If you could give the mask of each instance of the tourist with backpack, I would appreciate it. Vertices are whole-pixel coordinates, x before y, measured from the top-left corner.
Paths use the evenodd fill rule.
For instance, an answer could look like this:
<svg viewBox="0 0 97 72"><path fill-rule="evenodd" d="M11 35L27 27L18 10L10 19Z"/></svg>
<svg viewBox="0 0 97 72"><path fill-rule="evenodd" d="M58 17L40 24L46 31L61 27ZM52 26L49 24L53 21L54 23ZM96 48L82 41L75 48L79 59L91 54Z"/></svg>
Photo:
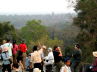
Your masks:
<svg viewBox="0 0 97 72"><path fill-rule="evenodd" d="M9 55L8 51L8 47L5 47L3 48L4 52L3 51L1 55L3 63L2 68L3 66L2 72L6 72L4 71L8 70L6 71L11 72L11 60L10 62L11 57Z"/></svg>
<svg viewBox="0 0 97 72"><path fill-rule="evenodd" d="M81 61L82 56L82 52L80 48L80 45L78 44L76 44L74 48L74 50L72 54L72 60L71 58L72 62L71 66L72 72L78 72L78 68Z"/></svg>

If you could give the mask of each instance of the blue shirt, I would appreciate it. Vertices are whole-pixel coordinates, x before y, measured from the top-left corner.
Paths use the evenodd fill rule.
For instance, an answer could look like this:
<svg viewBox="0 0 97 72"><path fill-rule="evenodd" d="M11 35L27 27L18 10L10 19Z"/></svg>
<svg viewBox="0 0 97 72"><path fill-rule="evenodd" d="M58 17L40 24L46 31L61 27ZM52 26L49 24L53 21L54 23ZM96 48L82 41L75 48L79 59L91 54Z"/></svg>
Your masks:
<svg viewBox="0 0 97 72"><path fill-rule="evenodd" d="M10 57L8 52L3 52L2 55L3 60L3 64L6 65L10 64L10 60L9 62Z"/></svg>

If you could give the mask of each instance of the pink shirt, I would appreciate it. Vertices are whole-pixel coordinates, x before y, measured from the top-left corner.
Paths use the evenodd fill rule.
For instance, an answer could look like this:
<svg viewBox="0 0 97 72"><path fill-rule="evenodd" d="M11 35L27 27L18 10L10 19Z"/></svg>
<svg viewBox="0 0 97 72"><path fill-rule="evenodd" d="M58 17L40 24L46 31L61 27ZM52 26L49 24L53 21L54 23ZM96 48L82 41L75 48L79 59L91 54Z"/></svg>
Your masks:
<svg viewBox="0 0 97 72"><path fill-rule="evenodd" d="M12 51L14 55L17 54L18 49L18 45L16 44L14 44L13 47Z"/></svg>
<svg viewBox="0 0 97 72"><path fill-rule="evenodd" d="M97 56L93 63L93 67L92 70L93 72L97 72Z"/></svg>

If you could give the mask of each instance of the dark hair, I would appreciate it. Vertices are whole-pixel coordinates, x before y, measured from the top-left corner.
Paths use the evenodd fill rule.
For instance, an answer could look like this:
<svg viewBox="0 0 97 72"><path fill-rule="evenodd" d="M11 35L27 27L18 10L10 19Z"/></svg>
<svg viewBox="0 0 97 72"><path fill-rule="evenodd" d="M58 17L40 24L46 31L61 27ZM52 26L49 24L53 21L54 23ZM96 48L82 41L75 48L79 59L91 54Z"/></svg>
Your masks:
<svg viewBox="0 0 97 72"><path fill-rule="evenodd" d="M79 43L78 45L77 43L76 46L79 50L80 46Z"/></svg>
<svg viewBox="0 0 97 72"><path fill-rule="evenodd" d="M18 51L18 56L22 56L23 53L20 51Z"/></svg>
<svg viewBox="0 0 97 72"><path fill-rule="evenodd" d="M19 67L18 63L15 63L14 62L13 67L18 68L19 68Z"/></svg>
<svg viewBox="0 0 97 72"><path fill-rule="evenodd" d="M63 61L66 62L71 59L69 58L71 57L65 57Z"/></svg>
<svg viewBox="0 0 97 72"><path fill-rule="evenodd" d="M54 45L54 49L55 51L57 47L58 48L57 44L55 47Z"/></svg>
<svg viewBox="0 0 97 72"><path fill-rule="evenodd" d="M36 51L37 51L37 47L39 46L35 45L33 48L33 52Z"/></svg>
<svg viewBox="0 0 97 72"><path fill-rule="evenodd" d="M16 40L13 40L13 44L17 43L16 42Z"/></svg>
<svg viewBox="0 0 97 72"><path fill-rule="evenodd" d="M10 42L10 39L6 39L7 42Z"/></svg>

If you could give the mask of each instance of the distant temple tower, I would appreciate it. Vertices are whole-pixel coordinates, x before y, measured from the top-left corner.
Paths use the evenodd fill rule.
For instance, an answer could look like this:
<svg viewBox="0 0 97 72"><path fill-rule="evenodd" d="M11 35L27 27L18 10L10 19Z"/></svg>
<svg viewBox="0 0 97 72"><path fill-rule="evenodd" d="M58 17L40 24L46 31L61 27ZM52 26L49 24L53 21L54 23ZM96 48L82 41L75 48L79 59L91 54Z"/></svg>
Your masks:
<svg viewBox="0 0 97 72"><path fill-rule="evenodd" d="M51 15L54 16L55 14L53 11Z"/></svg>

